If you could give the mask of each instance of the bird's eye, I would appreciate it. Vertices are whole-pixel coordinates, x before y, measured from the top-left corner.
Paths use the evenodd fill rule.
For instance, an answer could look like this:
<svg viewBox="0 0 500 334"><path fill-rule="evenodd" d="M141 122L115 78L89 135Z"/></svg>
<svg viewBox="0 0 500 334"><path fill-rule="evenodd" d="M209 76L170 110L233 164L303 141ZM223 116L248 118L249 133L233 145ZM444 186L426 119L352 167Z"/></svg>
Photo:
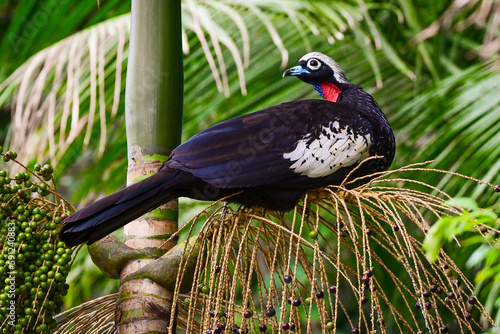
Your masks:
<svg viewBox="0 0 500 334"><path fill-rule="evenodd" d="M318 60L314 59L310 59L307 64L307 67L312 70L316 70L320 68L321 67L321 63Z"/></svg>

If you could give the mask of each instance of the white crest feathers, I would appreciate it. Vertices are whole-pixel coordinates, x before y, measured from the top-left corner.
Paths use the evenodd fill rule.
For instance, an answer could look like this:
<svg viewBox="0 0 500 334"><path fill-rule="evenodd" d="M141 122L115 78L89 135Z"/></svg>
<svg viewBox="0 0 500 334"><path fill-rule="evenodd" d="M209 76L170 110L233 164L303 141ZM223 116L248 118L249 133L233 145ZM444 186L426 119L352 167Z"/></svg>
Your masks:
<svg viewBox="0 0 500 334"><path fill-rule="evenodd" d="M318 52L310 52L302 57L299 61L306 61L312 58L318 59L328 66L333 69L335 79L340 83L349 83L345 71L340 67L338 63L328 56L322 53Z"/></svg>

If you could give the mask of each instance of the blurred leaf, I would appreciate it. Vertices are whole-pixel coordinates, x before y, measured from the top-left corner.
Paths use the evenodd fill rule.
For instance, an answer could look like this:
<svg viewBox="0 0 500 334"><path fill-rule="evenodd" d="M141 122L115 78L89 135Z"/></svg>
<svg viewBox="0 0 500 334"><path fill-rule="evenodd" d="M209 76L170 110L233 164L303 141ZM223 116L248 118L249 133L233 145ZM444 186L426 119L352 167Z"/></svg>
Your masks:
<svg viewBox="0 0 500 334"><path fill-rule="evenodd" d="M447 216L440 219L430 228L423 244L423 248L426 252L427 258L431 261L435 261L441 249L445 243L451 242L456 237L468 232L473 232L478 230L474 227L481 226L488 226L495 227L498 220L496 213L491 210L479 209L475 201L469 198L455 198L447 201L448 205L468 210L457 216ZM466 246L483 242L484 238L480 235L464 240L463 246ZM477 261L478 257L483 253L479 253L474 256L474 261ZM489 256L487 253L485 256Z"/></svg>
<svg viewBox="0 0 500 334"><path fill-rule="evenodd" d="M478 207L476 201L470 198L464 197L456 197L447 201L448 204L452 206L456 206L461 208L464 209L477 209Z"/></svg>
<svg viewBox="0 0 500 334"><path fill-rule="evenodd" d="M466 262L466 266L470 268L470 267L479 266L491 250L491 247L490 247L486 245L482 245L476 249Z"/></svg>
<svg viewBox="0 0 500 334"><path fill-rule="evenodd" d="M425 250L427 258L432 262L436 262L440 251L444 244L453 240L456 235L470 230L475 225L465 217L461 216L457 216L455 217L443 217L430 228L423 244L423 249Z"/></svg>

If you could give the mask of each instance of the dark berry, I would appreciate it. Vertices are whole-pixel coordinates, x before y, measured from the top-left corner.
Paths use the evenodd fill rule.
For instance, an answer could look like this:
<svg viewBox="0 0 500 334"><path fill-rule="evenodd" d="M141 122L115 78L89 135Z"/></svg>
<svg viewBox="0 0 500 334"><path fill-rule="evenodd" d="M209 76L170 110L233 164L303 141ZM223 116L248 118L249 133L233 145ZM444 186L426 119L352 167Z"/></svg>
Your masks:
<svg viewBox="0 0 500 334"><path fill-rule="evenodd" d="M323 298L324 296L324 292L321 290L320 290L316 292L316 297L319 298Z"/></svg>
<svg viewBox="0 0 500 334"><path fill-rule="evenodd" d="M477 300L474 296L472 296L468 298L468 303L472 305L476 304Z"/></svg>
<svg viewBox="0 0 500 334"><path fill-rule="evenodd" d="M364 284L368 284L370 282L370 278L368 276L364 276L362 277L362 281Z"/></svg>
<svg viewBox="0 0 500 334"><path fill-rule="evenodd" d="M243 315L244 315L245 318L249 318L253 316L253 315L252 311L248 310L249 311L245 311Z"/></svg>
<svg viewBox="0 0 500 334"><path fill-rule="evenodd" d="M369 237L370 236L373 234L372 230L368 228L366 231L366 233Z"/></svg>
<svg viewBox="0 0 500 334"><path fill-rule="evenodd" d="M432 308L432 304L430 302L426 302L424 305L426 309L431 309Z"/></svg>
<svg viewBox="0 0 500 334"><path fill-rule="evenodd" d="M301 305L301 300L299 299L295 299L292 301L292 305L297 307Z"/></svg>
<svg viewBox="0 0 500 334"><path fill-rule="evenodd" d="M441 287L437 287L436 289L436 293L438 294L442 294L443 293L443 289Z"/></svg>
<svg viewBox="0 0 500 334"><path fill-rule="evenodd" d="M218 325L216 327L215 325L214 332L215 333L217 334L222 333L222 327Z"/></svg>
<svg viewBox="0 0 500 334"><path fill-rule="evenodd" d="M418 301L415 305L416 309L421 309L421 303L419 302Z"/></svg>
<svg viewBox="0 0 500 334"><path fill-rule="evenodd" d="M364 274L369 277L372 277L373 276L373 272L370 270L366 270Z"/></svg>
<svg viewBox="0 0 500 334"><path fill-rule="evenodd" d="M293 330L291 331L295 330L295 324L296 323L292 322L290 324L290 330Z"/></svg>
<svg viewBox="0 0 500 334"><path fill-rule="evenodd" d="M430 287L430 291L433 292L437 292L437 288L439 288L435 285L431 285Z"/></svg>
<svg viewBox="0 0 500 334"><path fill-rule="evenodd" d="M361 299L361 303L364 304L366 304L368 300L367 297L363 296Z"/></svg>
<svg viewBox="0 0 500 334"><path fill-rule="evenodd" d="M274 308L271 308L267 309L265 313L267 317L271 317L275 316L276 312Z"/></svg>
<svg viewBox="0 0 500 334"><path fill-rule="evenodd" d="M261 332L265 332L267 330L267 326L264 324L260 324L259 327L259 331Z"/></svg>
<svg viewBox="0 0 500 334"><path fill-rule="evenodd" d="M396 223L395 225L393 225L394 232L395 231L399 231L400 228L399 227Z"/></svg>
<svg viewBox="0 0 500 334"><path fill-rule="evenodd" d="M443 333L448 333L448 328L446 326L442 326L441 328L440 326L440 332Z"/></svg>
<svg viewBox="0 0 500 334"><path fill-rule="evenodd" d="M431 295L429 291L425 290L424 292L423 290L423 297L425 298L429 298Z"/></svg>
<svg viewBox="0 0 500 334"><path fill-rule="evenodd" d="M292 297L289 297L287 300L288 304L290 304L291 305L293 300Z"/></svg>
<svg viewBox="0 0 500 334"><path fill-rule="evenodd" d="M449 292L447 295L448 298L450 299L454 299L455 297L454 293L453 292Z"/></svg>
<svg viewBox="0 0 500 334"><path fill-rule="evenodd" d="M359 330L357 328L353 328L351 331L352 334L359 334Z"/></svg>
<svg viewBox="0 0 500 334"><path fill-rule="evenodd" d="M336 286L332 285L329 287L330 294L331 293L333 294L336 293L337 289Z"/></svg>
<svg viewBox="0 0 500 334"><path fill-rule="evenodd" d="M287 283L291 283L293 279L291 275L285 275L284 277L284 281Z"/></svg>
<svg viewBox="0 0 500 334"><path fill-rule="evenodd" d="M495 193L496 192L500 192L500 185L495 185L494 188Z"/></svg>
<svg viewBox="0 0 500 334"><path fill-rule="evenodd" d="M213 310L212 309L209 313L209 314L212 318L215 317L215 311Z"/></svg>
<svg viewBox="0 0 500 334"><path fill-rule="evenodd" d="M289 330L290 328L290 324L288 323L283 323L282 326L283 330Z"/></svg>
<svg viewBox="0 0 500 334"><path fill-rule="evenodd" d="M12 153L15 153L11 151L7 151L4 156L6 159L3 160L8 161L11 159L14 159L14 154Z"/></svg>
<svg viewBox="0 0 500 334"><path fill-rule="evenodd" d="M464 316L466 320L471 320L472 319L472 315L470 313L466 312Z"/></svg>
<svg viewBox="0 0 500 334"><path fill-rule="evenodd" d="M233 332L238 334L239 332L240 334L240 327L236 325L235 325L233 329Z"/></svg>
<svg viewBox="0 0 500 334"><path fill-rule="evenodd" d="M216 266L214 270L215 273L219 273L221 271L221 267L220 266Z"/></svg>

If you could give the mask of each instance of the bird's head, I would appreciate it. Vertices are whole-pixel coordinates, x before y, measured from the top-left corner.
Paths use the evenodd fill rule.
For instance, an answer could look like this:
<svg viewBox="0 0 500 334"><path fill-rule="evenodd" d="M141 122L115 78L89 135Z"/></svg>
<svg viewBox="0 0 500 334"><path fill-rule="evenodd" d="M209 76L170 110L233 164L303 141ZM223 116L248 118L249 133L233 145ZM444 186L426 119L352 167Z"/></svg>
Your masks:
<svg viewBox="0 0 500 334"><path fill-rule="evenodd" d="M341 91L339 87L349 83L349 82L343 69L331 58L319 52L312 52L303 56L299 61L297 66L288 69L283 73L283 77L288 76L295 76L307 83L312 84L315 88L325 99L336 102Z"/></svg>

